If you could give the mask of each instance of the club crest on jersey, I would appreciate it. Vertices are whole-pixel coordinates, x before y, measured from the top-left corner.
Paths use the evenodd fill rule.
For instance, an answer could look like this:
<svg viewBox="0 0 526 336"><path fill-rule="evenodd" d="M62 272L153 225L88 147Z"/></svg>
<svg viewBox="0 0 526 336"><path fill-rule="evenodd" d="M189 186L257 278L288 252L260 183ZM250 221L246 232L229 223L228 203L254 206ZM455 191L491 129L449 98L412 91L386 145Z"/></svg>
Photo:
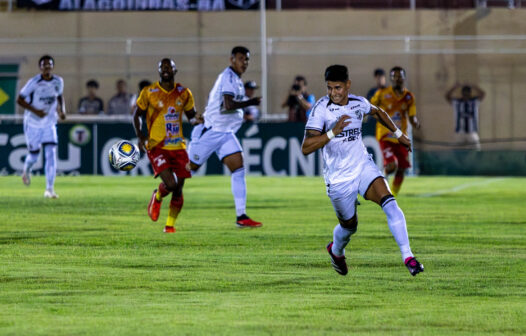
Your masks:
<svg viewBox="0 0 526 336"><path fill-rule="evenodd" d="M357 119L360 120L362 119L362 115L360 111L356 110L355 113Z"/></svg>

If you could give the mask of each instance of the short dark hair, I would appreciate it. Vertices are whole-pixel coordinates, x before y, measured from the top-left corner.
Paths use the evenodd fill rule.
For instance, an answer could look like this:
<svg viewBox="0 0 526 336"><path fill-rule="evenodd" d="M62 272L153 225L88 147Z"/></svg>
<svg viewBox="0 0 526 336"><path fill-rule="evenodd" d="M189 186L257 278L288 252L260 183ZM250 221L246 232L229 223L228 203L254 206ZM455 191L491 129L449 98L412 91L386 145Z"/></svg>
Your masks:
<svg viewBox="0 0 526 336"><path fill-rule="evenodd" d="M99 84L96 80L92 79L88 81L87 80L86 86L89 87L93 87L98 89L99 88Z"/></svg>
<svg viewBox="0 0 526 336"><path fill-rule="evenodd" d="M295 81L303 81L305 85L307 85L307 81L305 77L301 75L297 75L295 78Z"/></svg>
<svg viewBox="0 0 526 336"><path fill-rule="evenodd" d="M49 60L53 62L54 63L55 63L53 57L49 55L43 55L39 60L38 65L40 66L43 61L45 60Z"/></svg>
<svg viewBox="0 0 526 336"><path fill-rule="evenodd" d="M374 77L380 76L384 76L385 74L385 73L384 69L380 68L378 68L374 70Z"/></svg>
<svg viewBox="0 0 526 336"><path fill-rule="evenodd" d="M472 90L471 87L472 86L466 85L462 87L461 92L467 92L471 93Z"/></svg>
<svg viewBox="0 0 526 336"><path fill-rule="evenodd" d="M138 85L139 86L139 90L141 90L148 86L152 84L151 81L147 80L141 80Z"/></svg>
<svg viewBox="0 0 526 336"><path fill-rule="evenodd" d="M330 65L325 71L325 81L330 81L345 82L350 79L349 78L348 69L346 66L342 65Z"/></svg>
<svg viewBox="0 0 526 336"><path fill-rule="evenodd" d="M249 49L243 46L237 46L232 49L231 54L233 56L239 53L243 54L245 55L250 53Z"/></svg>
<svg viewBox="0 0 526 336"><path fill-rule="evenodd" d="M406 79L406 73L405 69L399 66L397 66L393 67L390 71L390 76L393 76L393 72L397 71L400 72L404 79L405 77Z"/></svg>

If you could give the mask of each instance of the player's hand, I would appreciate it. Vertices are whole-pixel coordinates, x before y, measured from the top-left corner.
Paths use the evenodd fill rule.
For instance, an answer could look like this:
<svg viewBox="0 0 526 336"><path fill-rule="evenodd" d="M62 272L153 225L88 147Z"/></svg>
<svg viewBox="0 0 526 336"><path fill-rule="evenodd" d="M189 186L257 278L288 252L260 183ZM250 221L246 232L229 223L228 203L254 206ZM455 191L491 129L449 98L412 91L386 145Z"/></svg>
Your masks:
<svg viewBox="0 0 526 336"><path fill-rule="evenodd" d="M412 147L411 140L404 134L399 138L398 139L399 143L403 145L405 147L411 152L412 151Z"/></svg>
<svg viewBox="0 0 526 336"><path fill-rule="evenodd" d="M144 135L140 135L138 138L138 145L140 152L146 152L147 144L148 140L147 139Z"/></svg>
<svg viewBox="0 0 526 336"><path fill-rule="evenodd" d="M46 116L46 114L44 110L38 109L34 109L33 112L35 114L39 117L42 118Z"/></svg>
<svg viewBox="0 0 526 336"><path fill-rule="evenodd" d="M256 97L249 99L248 102L248 106L260 105L262 97Z"/></svg>
<svg viewBox="0 0 526 336"><path fill-rule="evenodd" d="M66 118L66 114L61 110L59 110L58 113L60 120L65 120Z"/></svg>
<svg viewBox="0 0 526 336"><path fill-rule="evenodd" d="M351 118L349 115L342 115L332 130L335 136L341 133L346 126L350 124L351 121L346 121Z"/></svg>

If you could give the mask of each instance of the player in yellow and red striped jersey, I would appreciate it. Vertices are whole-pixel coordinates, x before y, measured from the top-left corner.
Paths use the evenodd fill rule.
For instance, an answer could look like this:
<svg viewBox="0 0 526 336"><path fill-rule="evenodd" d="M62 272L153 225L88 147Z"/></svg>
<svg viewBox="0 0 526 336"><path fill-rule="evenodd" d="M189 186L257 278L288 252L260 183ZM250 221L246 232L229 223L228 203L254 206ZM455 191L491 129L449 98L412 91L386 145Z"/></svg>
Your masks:
<svg viewBox="0 0 526 336"><path fill-rule="evenodd" d="M184 113L190 122L195 122L196 111L192 94L190 90L175 82L176 66L173 60L166 58L159 62L158 69L160 81L146 87L142 90L137 100L137 105L134 115L134 127L139 140L139 147L142 151L146 150L155 173L155 177L160 176L162 181L152 195L148 208L148 214L153 221L158 221L162 199L170 193L172 193L169 213L164 232L169 233L175 232L175 221L182 208L184 199L182 191L185 179L192 177L185 167L189 161L182 131L182 114ZM146 121L148 136L144 135L141 130L143 117Z"/></svg>
<svg viewBox="0 0 526 336"><path fill-rule="evenodd" d="M371 99L371 103L386 111L397 127L407 136L408 120L414 128L419 129L420 124L416 116L415 98L411 92L405 88L404 84L406 76L406 72L402 67L396 66L391 69L390 74L392 85L386 88L377 90L375 94ZM400 144L396 136L389 130L378 122L376 128L376 137L379 142L383 154L385 174L395 173L393 181L391 185L392 193L396 196L399 192L404 178L405 170L411 167L409 160L409 154L407 148Z"/></svg>

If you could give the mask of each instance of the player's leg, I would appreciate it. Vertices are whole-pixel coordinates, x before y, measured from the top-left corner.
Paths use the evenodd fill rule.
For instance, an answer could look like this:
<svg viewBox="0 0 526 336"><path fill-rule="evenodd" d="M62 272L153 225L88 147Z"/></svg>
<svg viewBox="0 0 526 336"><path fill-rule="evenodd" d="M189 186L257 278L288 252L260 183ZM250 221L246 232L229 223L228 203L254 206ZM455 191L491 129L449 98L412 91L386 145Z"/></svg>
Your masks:
<svg viewBox="0 0 526 336"><path fill-rule="evenodd" d="M380 141L379 143L381 148L384 162L384 170L386 178L387 179L389 175L397 172L399 168L397 158L394 152L393 147L393 143L389 141ZM392 180L396 179L396 177ZM396 195L396 191L394 194Z"/></svg>
<svg viewBox="0 0 526 336"><path fill-rule="evenodd" d="M246 184L245 171L241 146L233 133L229 133L223 144L218 151L218 155L221 161L228 167L231 172L231 190L233 195L236 211L236 225L241 228L246 227L260 227L262 223L253 220L246 215Z"/></svg>
<svg viewBox="0 0 526 336"><path fill-rule="evenodd" d="M176 184L175 186L169 184L174 182L171 180L167 183L164 179L166 175L165 173L161 173L161 177L163 180L163 184L165 184L172 194L169 211L164 232L167 233L171 233L175 232L175 223L179 214L181 211L184 203L183 190L185 179L191 177L191 175L185 168L189 160L187 153L184 149L176 150L170 151L172 174Z"/></svg>
<svg viewBox="0 0 526 336"><path fill-rule="evenodd" d="M365 190L365 198L379 204L386 215L389 228L399 248L404 262L413 276L424 270L423 265L418 262L414 257L411 250L408 236L405 217L402 211L399 207L394 197L390 191L386 180L381 176L376 176Z"/></svg>
<svg viewBox="0 0 526 336"><path fill-rule="evenodd" d="M54 186L56 175L57 165L56 161L57 153L56 154L57 145L55 144L45 143L47 144L43 144L44 149L45 161L46 190L44 194L45 198L58 198L58 196L54 190Z"/></svg>
<svg viewBox="0 0 526 336"><path fill-rule="evenodd" d="M205 128L203 124L198 125L194 126L191 136L191 141L188 150L189 161L186 166L186 170L195 173L219 147L225 133L214 132L209 128Z"/></svg>
<svg viewBox="0 0 526 336"><path fill-rule="evenodd" d="M57 166L57 149L58 139L56 130L56 126L52 125L54 126L43 128L41 132L41 137L42 145L44 149L45 162L46 190L44 196L48 198L58 198L58 196L54 190L54 185L56 176Z"/></svg>
<svg viewBox="0 0 526 336"><path fill-rule="evenodd" d="M173 176L170 164L170 158L169 153L170 152L157 147L147 151L147 154L153 169L155 177L161 176L161 182L157 188L153 192L148 205L148 216L154 221L158 220L160 213L162 199L168 195L173 190L175 190L177 184L175 175Z"/></svg>
<svg viewBox="0 0 526 336"><path fill-rule="evenodd" d="M342 275L347 275L348 269L345 260L345 248L350 241L351 235L357 231L358 219L355 202L357 195L357 181L349 181L327 186L327 193L335 210L339 223L335 227L333 231L333 241L327 245L327 250L331 258L332 265L336 272Z"/></svg>
<svg viewBox="0 0 526 336"><path fill-rule="evenodd" d="M40 129L29 127L28 125L24 125L24 132L26 140L26 144L28 149L28 153L24 161L24 165L23 169L22 176L23 183L27 186L29 186L31 181L31 173L33 165L37 162L39 156L41 143L41 136Z"/></svg>
<svg viewBox="0 0 526 336"><path fill-rule="evenodd" d="M397 168L391 185L391 189L392 193L395 197L399 194L405 175L406 170L411 167L409 160L409 153L407 149L403 145L399 144L393 144L392 148L397 162Z"/></svg>
<svg viewBox="0 0 526 336"><path fill-rule="evenodd" d="M184 184L185 178L178 178L177 185L172 193L172 195L170 203L169 212L166 223L164 231L166 233L171 233L175 232L175 223L179 214L181 211L184 203L183 192L182 192Z"/></svg>

